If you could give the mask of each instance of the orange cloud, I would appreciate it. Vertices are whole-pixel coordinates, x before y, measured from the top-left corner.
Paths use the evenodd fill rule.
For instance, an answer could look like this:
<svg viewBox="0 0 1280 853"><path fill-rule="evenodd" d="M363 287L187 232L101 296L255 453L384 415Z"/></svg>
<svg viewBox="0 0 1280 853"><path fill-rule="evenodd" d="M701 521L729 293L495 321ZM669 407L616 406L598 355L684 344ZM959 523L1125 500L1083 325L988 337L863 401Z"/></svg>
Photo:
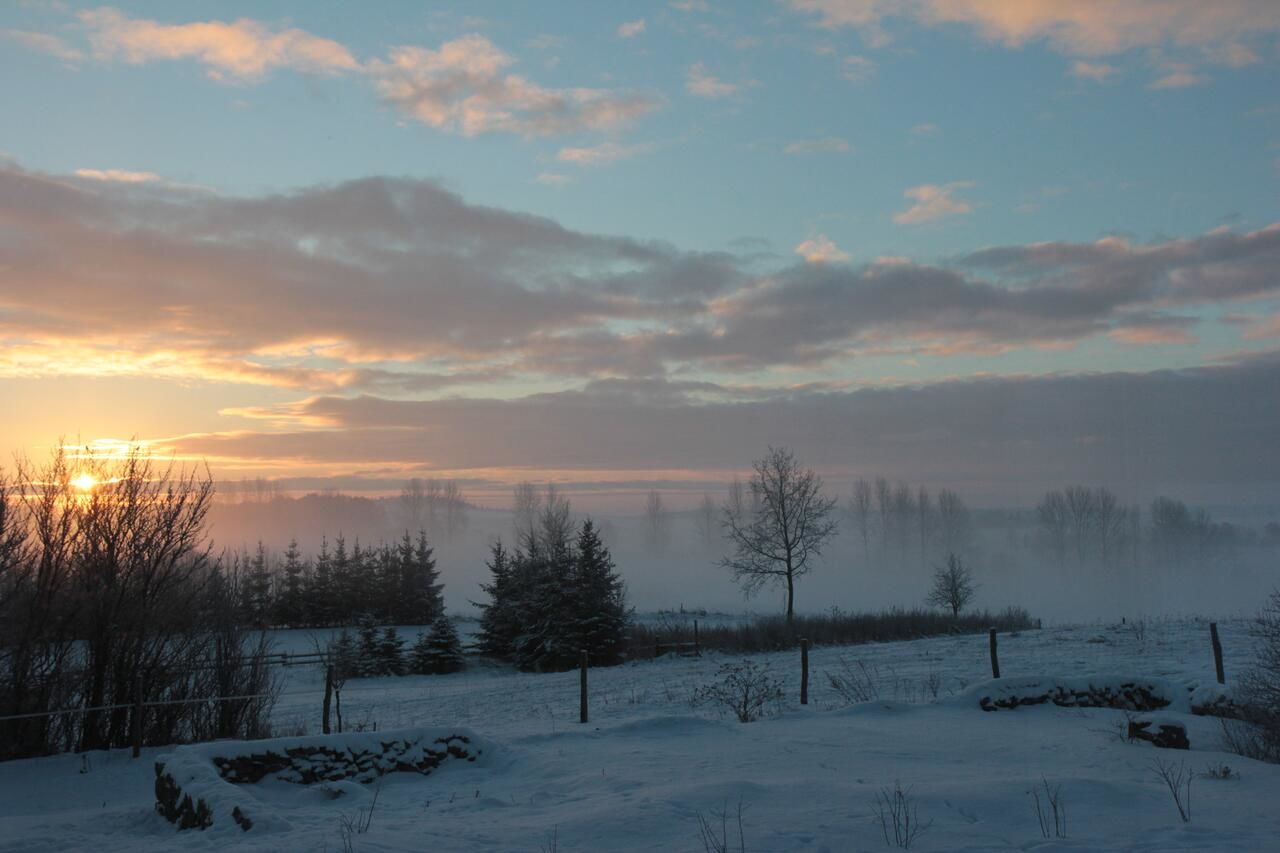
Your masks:
<svg viewBox="0 0 1280 853"><path fill-rule="evenodd" d="M79 13L80 20L88 29L93 55L99 59L120 59L134 65L156 60L194 59L208 66L210 76L218 80L233 82L254 80L277 68L290 68L311 73L328 74L359 70L359 64L345 46L335 41L319 37L298 29L274 31L260 22L245 18L229 23L214 21L170 25L144 19L130 19L116 9L106 7Z"/></svg>

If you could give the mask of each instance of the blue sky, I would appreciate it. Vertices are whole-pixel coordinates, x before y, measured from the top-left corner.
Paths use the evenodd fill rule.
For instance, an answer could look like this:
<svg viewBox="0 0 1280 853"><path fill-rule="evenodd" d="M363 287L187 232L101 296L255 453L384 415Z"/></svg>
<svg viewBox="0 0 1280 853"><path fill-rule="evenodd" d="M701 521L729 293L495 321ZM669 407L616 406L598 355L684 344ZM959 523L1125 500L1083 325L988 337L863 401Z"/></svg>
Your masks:
<svg viewBox="0 0 1280 853"><path fill-rule="evenodd" d="M13 4L0 11L0 149L10 176L6 253L41 234L33 188L74 187L77 204L112 208L99 236L114 243L84 281L22 262L0 267L0 336L11 349L0 378L14 398L37 400L58 382L119 383L140 401L164 401L164 387L205 389L190 418L139 424L131 433L161 442L180 437L349 428L297 414L317 398L516 400L530 393L578 393L658 382L683 405L754 400L786 392L853 393L858 387L1203 366L1266 355L1280 338L1271 229L1280 216L1280 9L1266 0L1090 2L774 0L752 3L382 3L362 13L343 3ZM273 296L286 251L301 265L353 251L334 221L370 223L360 266L335 278L365 330L349 335L303 305L297 327L276 337L174 320L194 310L239 314L253 294L222 285L222 274L262 275L262 295ZM47 279L122 304L148 288L207 289L189 305L167 292L161 319L80 326L30 295ZM381 205L400 206L416 186L437 191L398 211L432 234L433 216L486 217L464 259L447 238L430 249L407 245ZM419 342L392 327L414 263L459 262L458 278L423 284L422 311L448 315ZM181 240L185 251L220 246L259 255L193 259L200 283L155 278L166 249L119 244L140 234ZM20 450L49 430L119 438L119 418L89 409L72 425L48 415L9 429L8 444ZM574 296L574 322L508 322L508 313L470 315L474 273L518 316ZM226 453L226 469L347 474L359 460L319 452L287 463ZM561 229L514 253L495 248L528 214ZM762 345L795 336L800 323L833 327L815 344ZM231 209L263 224L257 233L207 225ZM467 347L500 327L488 346L511 347L511 358L482 357ZM380 202L353 188L371 175L389 179ZM1040 243L1061 244L1068 261L1046 261ZM1018 257L987 265L978 255L996 247ZM374 251L395 243L396 273Z"/></svg>

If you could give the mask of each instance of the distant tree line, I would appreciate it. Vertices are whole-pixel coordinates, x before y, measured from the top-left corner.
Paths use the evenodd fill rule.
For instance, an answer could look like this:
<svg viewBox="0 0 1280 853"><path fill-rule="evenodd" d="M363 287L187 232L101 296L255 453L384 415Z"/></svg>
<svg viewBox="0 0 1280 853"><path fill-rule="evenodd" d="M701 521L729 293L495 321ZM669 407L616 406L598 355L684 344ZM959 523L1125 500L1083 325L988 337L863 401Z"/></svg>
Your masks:
<svg viewBox="0 0 1280 853"><path fill-rule="evenodd" d="M914 488L903 482L891 484L887 478L878 477L873 480L862 478L856 480L846 506L846 517L866 557L896 555L901 562L917 559L921 565L930 565L941 555L966 552L972 543L974 528L969 508L957 492L943 488L933 495L925 485Z"/></svg>
<svg viewBox="0 0 1280 853"><path fill-rule="evenodd" d="M1224 522L1216 522L1206 509L1188 506L1184 501L1164 496L1157 497L1150 505L1145 522L1139 505L1125 505L1107 488L1075 485L1046 493L1035 509L1037 543L1060 562L1115 564L1123 560L1136 564L1142 559L1144 547L1149 559L1171 564L1223 555L1235 547L1259 541L1256 532Z"/></svg>

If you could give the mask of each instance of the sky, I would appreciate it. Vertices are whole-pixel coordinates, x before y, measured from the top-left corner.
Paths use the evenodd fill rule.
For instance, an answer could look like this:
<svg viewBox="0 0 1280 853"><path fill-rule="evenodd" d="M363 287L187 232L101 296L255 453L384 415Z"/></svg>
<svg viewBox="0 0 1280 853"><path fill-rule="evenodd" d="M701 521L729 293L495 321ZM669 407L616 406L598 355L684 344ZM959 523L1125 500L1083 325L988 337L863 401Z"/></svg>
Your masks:
<svg viewBox="0 0 1280 853"><path fill-rule="evenodd" d="M1110 485L1137 499L1162 491L1247 504L1280 496L1280 4L1270 0L820 0L502 3L134 3L109 6L30 0L0 7L0 451L40 457L61 440L110 450L131 439L184 460L205 460L220 480L265 476L289 486L387 492L410 476L458 477L472 495L500 495L518 479L553 480L585 493L672 491L675 506L721 486L772 444L788 445L838 487L875 474L964 488L979 501L1030 501L1047 487L1081 481Z"/></svg>

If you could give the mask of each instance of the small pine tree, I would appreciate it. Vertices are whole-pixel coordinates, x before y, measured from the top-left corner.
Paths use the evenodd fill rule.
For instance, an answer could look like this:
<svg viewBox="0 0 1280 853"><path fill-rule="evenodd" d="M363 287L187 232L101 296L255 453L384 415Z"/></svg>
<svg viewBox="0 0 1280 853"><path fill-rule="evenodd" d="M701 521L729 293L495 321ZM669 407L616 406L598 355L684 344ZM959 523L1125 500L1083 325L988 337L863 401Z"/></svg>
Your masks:
<svg viewBox="0 0 1280 853"><path fill-rule="evenodd" d="M395 626L387 626L383 630L378 643L378 667L380 674L400 676L405 673L404 658L404 641L399 635Z"/></svg>
<svg viewBox="0 0 1280 853"><path fill-rule="evenodd" d="M336 678L340 681L360 675L360 656L355 637L344 627L335 639L331 640L328 651L328 661L334 666Z"/></svg>
<svg viewBox="0 0 1280 853"><path fill-rule="evenodd" d="M505 659L512 653L514 640L518 632L518 625L515 618L515 582L513 557L503 546L501 541L495 541L491 547L491 556L486 565L491 574L491 583L481 585L482 590L491 600L486 604L478 604L481 610L480 627L477 644L481 654Z"/></svg>
<svg viewBox="0 0 1280 853"><path fill-rule="evenodd" d="M433 622L430 632L422 632L412 650L412 671L419 674L443 674L461 671L464 667L461 643L455 627L448 617L442 615Z"/></svg>
<svg viewBox="0 0 1280 853"><path fill-rule="evenodd" d="M361 620L359 632L357 671L360 677L374 677L385 674L382 669L381 644L376 623L373 619L366 617Z"/></svg>
<svg viewBox="0 0 1280 853"><path fill-rule="evenodd" d="M305 618L306 603L305 602L306 564L302 559L296 538L290 542L289 547L284 556L283 577L280 593L276 599L274 620L277 625L296 627L302 624Z"/></svg>

